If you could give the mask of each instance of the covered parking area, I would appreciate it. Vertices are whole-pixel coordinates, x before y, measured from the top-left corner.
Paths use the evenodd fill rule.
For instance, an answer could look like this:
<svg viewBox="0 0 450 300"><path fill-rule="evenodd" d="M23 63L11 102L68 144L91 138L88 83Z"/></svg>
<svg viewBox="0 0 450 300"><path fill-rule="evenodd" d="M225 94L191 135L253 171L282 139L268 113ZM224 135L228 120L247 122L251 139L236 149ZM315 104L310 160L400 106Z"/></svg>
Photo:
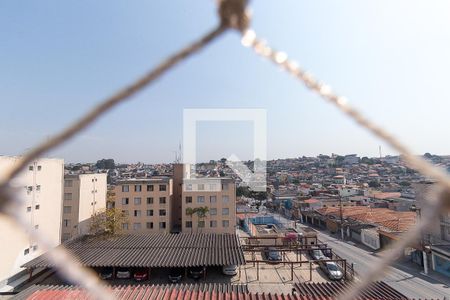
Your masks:
<svg viewBox="0 0 450 300"><path fill-rule="evenodd" d="M102 268L111 268L115 278L118 269L141 270L147 270L149 279L154 269L171 268L184 268L186 278L188 268L198 267L203 268L203 276L206 277L206 268L233 265L239 266L246 263L239 239L236 234L190 233L182 233L180 234L138 234L107 236L103 235L89 236L85 235L66 242L58 247L64 247L79 261L80 265L98 270ZM23 265L30 273L30 278L35 268L51 268L55 267L44 254Z"/></svg>

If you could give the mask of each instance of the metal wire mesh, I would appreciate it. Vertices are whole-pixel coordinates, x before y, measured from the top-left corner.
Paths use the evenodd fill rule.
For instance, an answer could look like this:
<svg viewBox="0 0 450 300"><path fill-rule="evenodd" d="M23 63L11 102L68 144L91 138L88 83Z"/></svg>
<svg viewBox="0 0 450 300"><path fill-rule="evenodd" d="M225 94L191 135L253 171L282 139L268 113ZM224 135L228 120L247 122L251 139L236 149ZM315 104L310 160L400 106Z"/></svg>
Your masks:
<svg viewBox="0 0 450 300"><path fill-rule="evenodd" d="M436 180L441 189L440 193L435 197L427 197L426 202L427 208L426 213L415 226L402 237L383 258L381 262L372 268L367 276L339 299L353 299L358 293L381 275L400 252L408 245L415 241L423 229L427 227L437 216L441 207L450 207L450 178L445 172L413 154L408 148L386 130L367 119L359 112L348 104L347 99L334 93L329 86L318 81L309 73L304 71L283 52L275 51L257 38L255 32L248 28L250 21L246 0L218 0L219 25L201 38L163 61L155 68L128 86L106 99L80 119L51 139L37 146L23 156L18 163L6 172L6 176L0 183L0 212L15 220L16 225L24 230L48 252L47 256L57 267L59 272L70 282L86 289L92 297L100 299L113 299L113 295L109 291L94 274L79 265L74 257L62 247L52 248L44 235L32 229L16 207L20 200L16 198L14 190L10 184L11 180L16 176L33 160L65 142L88 127L96 120L115 106L125 101L191 55L199 51L229 29L236 29L242 33L242 44L253 49L255 53L271 61L305 84L310 89L334 105L356 123L386 142L403 155L406 162L413 168L425 175Z"/></svg>

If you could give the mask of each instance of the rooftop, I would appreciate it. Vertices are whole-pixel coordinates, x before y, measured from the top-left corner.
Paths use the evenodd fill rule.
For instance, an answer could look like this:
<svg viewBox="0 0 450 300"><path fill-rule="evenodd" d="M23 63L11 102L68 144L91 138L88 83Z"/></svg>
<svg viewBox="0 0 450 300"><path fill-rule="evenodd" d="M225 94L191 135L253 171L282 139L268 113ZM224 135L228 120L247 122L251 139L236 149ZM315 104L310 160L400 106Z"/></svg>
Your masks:
<svg viewBox="0 0 450 300"><path fill-rule="evenodd" d="M179 267L206 266L241 265L245 263L244 255L238 237L234 234L196 233L181 233L179 234L141 234L119 235L110 237L100 236L84 236L68 241L63 244L75 257L81 265L89 267ZM54 265L46 259L46 255L44 254L24 264L24 268L53 267Z"/></svg>

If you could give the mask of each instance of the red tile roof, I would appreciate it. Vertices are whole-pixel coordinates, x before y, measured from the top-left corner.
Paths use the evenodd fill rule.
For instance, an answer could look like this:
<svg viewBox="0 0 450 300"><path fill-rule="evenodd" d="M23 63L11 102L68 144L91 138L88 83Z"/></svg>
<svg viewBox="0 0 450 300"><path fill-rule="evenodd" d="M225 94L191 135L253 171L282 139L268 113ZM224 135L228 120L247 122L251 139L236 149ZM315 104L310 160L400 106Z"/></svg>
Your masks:
<svg viewBox="0 0 450 300"><path fill-rule="evenodd" d="M162 299L173 300L179 299L192 300L263 300L312 300L319 299L323 300L332 299L329 297L322 297L318 298L314 297L288 294L250 293L244 288L235 288L237 286L220 284L195 284L189 285L134 285L111 287L112 294L118 299L127 299L131 300L146 299L153 299L158 300ZM67 286L33 286L16 295L13 299L25 299L42 300L53 299L57 300L72 299L84 299L89 300L93 299L86 291L77 287Z"/></svg>
<svg viewBox="0 0 450 300"><path fill-rule="evenodd" d="M411 228L416 222L416 212L401 212L395 211L385 208L373 208L365 206L356 206L354 207L342 207L342 213L343 217L349 219L363 223L378 225L389 231L404 232ZM315 210L319 213L326 216L331 215L337 217L340 215L340 207L327 207Z"/></svg>
<svg viewBox="0 0 450 300"><path fill-rule="evenodd" d="M326 297L330 299L334 299L346 292L349 289L353 287L354 283L346 282L326 282L322 283L306 282L293 284L297 294L301 296L306 296L315 297L315 299L322 299L322 297ZM372 283L360 293L356 300L383 300L387 299L392 300L406 300L408 298L384 282L380 281Z"/></svg>
<svg viewBox="0 0 450 300"><path fill-rule="evenodd" d="M319 203L320 201L316 199L312 198L310 199L305 200L302 202L310 204Z"/></svg>
<svg viewBox="0 0 450 300"><path fill-rule="evenodd" d="M315 282L294 283L295 294L250 293L245 285L215 284L210 283L202 284L153 285L129 285L110 287L111 293L118 299L127 299L131 300L140 299L162 299L173 300L177 299L196 300L269 300L331 300L336 298L354 285L353 283L339 282L313 283ZM14 296L14 299L21 300L28 299L39 300L56 299L54 300L67 299L93 299L86 291L78 287L68 286L34 285ZM384 282L379 281L373 283L367 288L355 299L360 300L404 300L409 299Z"/></svg>

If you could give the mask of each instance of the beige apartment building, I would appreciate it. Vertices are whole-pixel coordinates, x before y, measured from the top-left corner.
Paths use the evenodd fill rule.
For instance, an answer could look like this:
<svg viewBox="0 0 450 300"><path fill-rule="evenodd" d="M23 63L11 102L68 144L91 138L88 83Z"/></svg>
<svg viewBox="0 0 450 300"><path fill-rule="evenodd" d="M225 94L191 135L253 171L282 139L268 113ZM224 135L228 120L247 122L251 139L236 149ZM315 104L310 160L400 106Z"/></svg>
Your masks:
<svg viewBox="0 0 450 300"><path fill-rule="evenodd" d="M79 235L89 233L92 216L95 212L100 212L105 209L106 205L107 181L107 173L98 173L96 174L77 174L73 175L69 174L64 176L63 212L61 222L61 240L65 241Z"/></svg>
<svg viewBox="0 0 450 300"><path fill-rule="evenodd" d="M51 246L56 246L60 243L61 233L62 200L63 190L64 161L61 159L37 159L30 163L22 173L14 180L13 185L16 189L16 198L24 201L17 204L17 209L33 230L41 232L51 244ZM28 276L20 266L44 253L39 244L28 236L23 230L18 228L11 220L0 214L0 243L1 247L0 272L0 291L5 292L12 290L11 282L17 279L26 278ZM0 156L0 178L8 168L17 164L21 157Z"/></svg>
<svg viewBox="0 0 450 300"><path fill-rule="evenodd" d="M165 232L169 233L171 230L171 211L170 207L172 200L172 179L165 177L158 178L138 179L130 179L119 181L114 189L114 194L115 200L114 204L115 208L122 210L127 217L127 222L122 223L122 229L124 233L131 232L160 233Z"/></svg>
<svg viewBox="0 0 450 300"><path fill-rule="evenodd" d="M185 178L182 187L182 207L181 211L182 215L182 232L228 233L235 233L236 217L236 186L234 180L227 178L197 178L193 179ZM189 207L191 212L201 207L207 207L207 211L205 217L201 217L196 213L188 215Z"/></svg>

